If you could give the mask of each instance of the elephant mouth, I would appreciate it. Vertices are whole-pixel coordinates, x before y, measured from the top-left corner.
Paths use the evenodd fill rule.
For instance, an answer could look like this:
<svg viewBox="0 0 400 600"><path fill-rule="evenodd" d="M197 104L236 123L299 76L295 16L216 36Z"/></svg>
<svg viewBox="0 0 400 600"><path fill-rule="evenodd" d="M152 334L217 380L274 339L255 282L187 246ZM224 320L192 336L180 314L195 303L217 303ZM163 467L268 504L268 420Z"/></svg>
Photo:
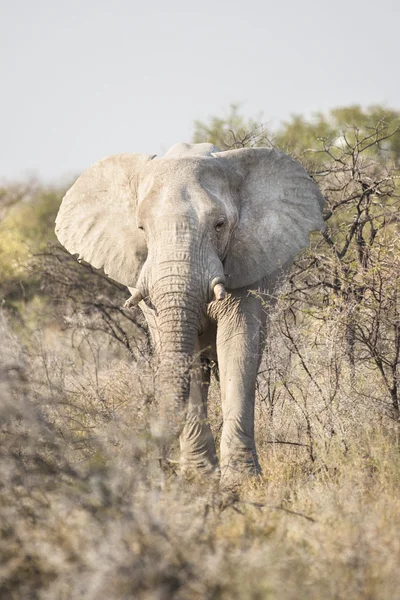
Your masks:
<svg viewBox="0 0 400 600"><path fill-rule="evenodd" d="M155 316L158 316L158 312L156 307L152 302L149 295L147 295L147 296L143 298L143 300L146 305L147 309L151 311Z"/></svg>

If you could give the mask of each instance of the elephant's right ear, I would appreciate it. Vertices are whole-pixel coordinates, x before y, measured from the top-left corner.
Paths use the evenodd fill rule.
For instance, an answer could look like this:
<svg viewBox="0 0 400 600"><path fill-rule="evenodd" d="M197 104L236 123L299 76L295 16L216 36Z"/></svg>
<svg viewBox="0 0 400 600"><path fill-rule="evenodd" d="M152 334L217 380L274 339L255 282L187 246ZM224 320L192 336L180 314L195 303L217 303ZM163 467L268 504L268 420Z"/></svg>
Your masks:
<svg viewBox="0 0 400 600"><path fill-rule="evenodd" d="M126 153L108 157L96 163L84 172L66 194L63 200L56 219L56 234L60 242L70 253L75 254L96 268L103 268L106 274L115 280L128 286L135 286L141 270L147 256L147 248L143 232L137 226L136 216L137 200L137 175L144 164L151 160L155 156L140 154L130 154Z"/></svg>

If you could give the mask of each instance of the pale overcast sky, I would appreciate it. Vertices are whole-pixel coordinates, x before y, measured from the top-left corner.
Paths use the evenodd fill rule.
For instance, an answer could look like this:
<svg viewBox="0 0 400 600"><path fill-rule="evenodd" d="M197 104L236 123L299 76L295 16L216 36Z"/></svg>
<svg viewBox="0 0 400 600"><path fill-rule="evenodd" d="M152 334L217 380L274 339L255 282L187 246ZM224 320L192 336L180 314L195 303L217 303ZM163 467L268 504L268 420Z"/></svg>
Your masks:
<svg viewBox="0 0 400 600"><path fill-rule="evenodd" d="M255 116L262 111L265 122L276 124L295 113L306 113L357 103L364 105L382 103L391 108L400 108L399 40L400 0L301 0L200 0L0 0L0 55L1 77L0 104L0 180L11 180L36 175L47 181L59 181L75 175L100 158L118 152L162 153L177 141L190 141L193 131L193 121L224 112L231 102L242 102L245 114Z"/></svg>

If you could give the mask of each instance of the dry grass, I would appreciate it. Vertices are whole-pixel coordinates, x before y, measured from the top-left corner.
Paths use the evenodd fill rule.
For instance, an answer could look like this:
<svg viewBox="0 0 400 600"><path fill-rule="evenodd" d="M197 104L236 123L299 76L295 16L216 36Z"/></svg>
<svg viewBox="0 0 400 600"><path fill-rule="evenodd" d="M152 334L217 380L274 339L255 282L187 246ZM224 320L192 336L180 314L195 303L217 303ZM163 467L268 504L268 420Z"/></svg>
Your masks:
<svg viewBox="0 0 400 600"><path fill-rule="evenodd" d="M244 482L238 490L221 490L215 481L182 478L172 464L169 472L160 471L148 431L153 412L151 367L145 362L128 364L128 356L109 362L113 349L104 347L105 339L83 334L74 344L57 342L58 336L37 337L29 348L23 348L3 317L1 328L0 373L1 414L0 481L0 598L9 600L32 599L192 599L389 599L400 597L400 459L396 426L365 395L367 373L358 372L356 386L352 375L341 362L340 385L331 402L325 402L336 385L332 372L332 354L308 351L307 360L317 381L310 383L293 362L283 374L279 352L259 381L257 432L263 477ZM212 392L210 412L214 430L218 433L221 419L219 407ZM378 382L369 374L369 389L383 398ZM320 397L317 386L323 387L325 397Z"/></svg>

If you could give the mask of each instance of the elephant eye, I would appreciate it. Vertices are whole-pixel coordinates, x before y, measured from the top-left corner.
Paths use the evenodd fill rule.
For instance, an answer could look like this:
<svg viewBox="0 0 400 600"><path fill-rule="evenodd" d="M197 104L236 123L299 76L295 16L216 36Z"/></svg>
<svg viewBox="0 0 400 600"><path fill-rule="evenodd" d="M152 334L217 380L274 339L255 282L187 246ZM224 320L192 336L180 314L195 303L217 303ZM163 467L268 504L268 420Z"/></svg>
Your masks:
<svg viewBox="0 0 400 600"><path fill-rule="evenodd" d="M218 232L222 229L225 223L225 220L223 219L219 219L215 225L215 230Z"/></svg>

